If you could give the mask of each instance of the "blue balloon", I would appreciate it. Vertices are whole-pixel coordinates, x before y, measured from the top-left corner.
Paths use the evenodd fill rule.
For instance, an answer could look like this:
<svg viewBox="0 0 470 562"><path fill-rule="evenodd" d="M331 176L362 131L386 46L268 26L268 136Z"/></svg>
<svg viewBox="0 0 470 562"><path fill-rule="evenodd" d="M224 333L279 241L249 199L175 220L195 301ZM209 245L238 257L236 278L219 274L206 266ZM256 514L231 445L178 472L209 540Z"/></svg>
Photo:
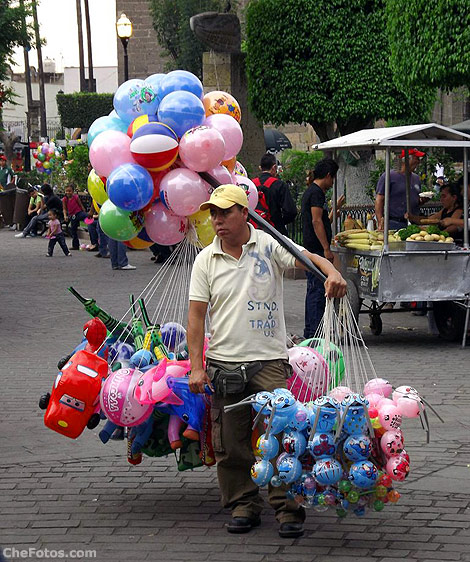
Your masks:
<svg viewBox="0 0 470 562"><path fill-rule="evenodd" d="M153 195L153 181L149 172L144 168L137 164L126 163L116 168L109 176L107 182L107 190L109 198L114 205L127 211L136 211L141 209L149 203Z"/></svg>
<svg viewBox="0 0 470 562"><path fill-rule="evenodd" d="M192 93L184 91L175 91L167 95L162 100L158 109L158 120L167 125L181 138L186 131L202 124L205 118L205 111L202 101Z"/></svg>
<svg viewBox="0 0 470 562"><path fill-rule="evenodd" d="M157 95L159 99L161 102L161 98L159 94L160 85L162 81L166 76L166 74L162 73L157 73L152 75L151 75L145 79L146 83L151 85L153 90Z"/></svg>
<svg viewBox="0 0 470 562"><path fill-rule="evenodd" d="M129 363L130 367L135 368L141 369L150 365L154 360L152 353L148 350L144 349L140 349L133 354L130 359Z"/></svg>
<svg viewBox="0 0 470 562"><path fill-rule="evenodd" d="M117 116L106 116L100 117L93 122L88 131L87 137L87 141L89 148L96 137L101 133L108 130L114 130L123 132L127 134L128 125L124 121Z"/></svg>
<svg viewBox="0 0 470 562"><path fill-rule="evenodd" d="M115 93L113 101L114 108L121 119L128 125L136 118L144 114L155 115L157 111L159 103L159 99L151 84L146 83L142 80L132 79L122 84Z"/></svg>
<svg viewBox="0 0 470 562"><path fill-rule="evenodd" d="M186 91L192 93L199 98L202 99L203 95L203 86L199 78L190 72L183 70L174 70L176 71L169 72L160 82L158 93L160 100L170 93L176 91Z"/></svg>
<svg viewBox="0 0 470 562"><path fill-rule="evenodd" d="M161 326L161 333L162 341L169 351L173 351L178 350L182 346L186 345L186 331L184 327L180 324L176 322L167 322Z"/></svg>

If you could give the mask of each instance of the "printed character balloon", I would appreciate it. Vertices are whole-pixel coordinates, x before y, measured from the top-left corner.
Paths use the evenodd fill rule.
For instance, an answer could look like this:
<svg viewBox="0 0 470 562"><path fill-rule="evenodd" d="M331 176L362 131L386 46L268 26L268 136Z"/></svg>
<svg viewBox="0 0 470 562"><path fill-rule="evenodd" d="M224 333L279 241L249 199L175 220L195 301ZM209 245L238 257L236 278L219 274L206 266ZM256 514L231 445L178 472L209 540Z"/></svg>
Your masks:
<svg viewBox="0 0 470 562"><path fill-rule="evenodd" d="M404 439L402 431L399 429L387 431L381 438L380 442L381 448L384 453L388 457L401 453L403 451L404 443Z"/></svg>
<svg viewBox="0 0 470 562"><path fill-rule="evenodd" d="M376 484L379 474L377 467L371 462L366 460L362 460L351 465L348 478L357 487L363 489L370 489Z"/></svg>
<svg viewBox="0 0 470 562"><path fill-rule="evenodd" d="M369 404L365 397L359 394L354 394L354 393L345 397L342 402L341 405L343 409L343 428L345 432L351 435L361 435L366 432L368 425L368 421L366 415L367 408Z"/></svg>
<svg viewBox="0 0 470 562"><path fill-rule="evenodd" d="M325 394L328 388L328 367L324 358L317 352L311 348L295 346L288 350L289 362L293 368L294 374L288 381L288 387L301 402L307 402L313 400L318 396Z"/></svg>
<svg viewBox="0 0 470 562"><path fill-rule="evenodd" d="M330 457L334 456L336 451L336 447L333 434L321 432L322 433L316 433L313 437L309 442L308 447L311 454L314 458L318 459Z"/></svg>
<svg viewBox="0 0 470 562"><path fill-rule="evenodd" d="M352 435L347 438L343 445L343 451L346 457L350 460L354 461L358 461L366 459L370 456L372 449L372 444L370 438L366 435Z"/></svg>
<svg viewBox="0 0 470 562"><path fill-rule="evenodd" d="M143 373L137 369L121 369L109 375L104 384L101 391L100 400L101 408L110 421L120 426L137 426L147 419L151 415L153 408L153 404L140 404L134 396L134 391L135 387Z"/></svg>
<svg viewBox="0 0 470 562"><path fill-rule="evenodd" d="M257 439L255 454L265 459L271 459L277 456L279 451L279 442L275 435L271 434L267 437L263 434Z"/></svg>
<svg viewBox="0 0 470 562"><path fill-rule="evenodd" d="M299 401L297 404L297 408L294 414L288 423L288 427L295 430L299 431L303 431L305 429L309 426L309 419L310 413L308 409L302 404Z"/></svg>
<svg viewBox="0 0 470 562"><path fill-rule="evenodd" d="M409 473L410 469L410 465L408 460L404 456L396 455L389 458L386 465L386 472L393 480L402 481L406 479Z"/></svg>
<svg viewBox="0 0 470 562"><path fill-rule="evenodd" d="M159 104L159 100L151 84L147 83L142 80L134 79L125 82L119 87L114 96L113 102L114 108L118 115L125 123L130 124L136 118L143 114L155 115Z"/></svg>
<svg viewBox="0 0 470 562"><path fill-rule="evenodd" d="M381 403L378 408L379 416L379 420L383 428L387 430L397 429L401 426L402 420L402 416L398 407L391 403L390 405Z"/></svg>
<svg viewBox="0 0 470 562"><path fill-rule="evenodd" d="M340 406L337 400L329 396L321 396L314 401L311 416L311 426L314 432L331 432L333 429L339 417L340 410Z"/></svg>
<svg viewBox="0 0 470 562"><path fill-rule="evenodd" d="M272 464L267 459L263 459L256 462L251 468L251 477L254 483L258 486L264 486L268 484L273 476L274 472L274 468Z"/></svg>
<svg viewBox="0 0 470 562"><path fill-rule="evenodd" d="M327 458L325 459L321 459L316 462L313 468L313 473L314 477L318 484L325 486L336 484L341 479L343 474L343 470L341 465L336 459L332 458Z"/></svg>
<svg viewBox="0 0 470 562"><path fill-rule="evenodd" d="M290 455L286 455L278 465L278 471L280 480L284 483L287 484L293 483L295 481L299 478L302 472L302 466L299 460L295 457Z"/></svg>
<svg viewBox="0 0 470 562"><path fill-rule="evenodd" d="M203 101L206 116L213 114L229 114L239 122L241 121L241 112L239 104L231 94L223 91L212 91L204 96Z"/></svg>
<svg viewBox="0 0 470 562"><path fill-rule="evenodd" d="M304 435L298 431L285 431L282 442L284 449L287 453L296 457L303 455L306 449L306 439Z"/></svg>

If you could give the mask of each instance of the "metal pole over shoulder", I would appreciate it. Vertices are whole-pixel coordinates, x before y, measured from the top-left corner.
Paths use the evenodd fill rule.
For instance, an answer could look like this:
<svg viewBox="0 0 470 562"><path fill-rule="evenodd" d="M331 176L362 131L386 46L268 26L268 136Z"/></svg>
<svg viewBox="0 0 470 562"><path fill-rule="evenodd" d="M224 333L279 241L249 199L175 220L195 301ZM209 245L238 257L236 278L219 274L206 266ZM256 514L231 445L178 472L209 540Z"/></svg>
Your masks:
<svg viewBox="0 0 470 562"><path fill-rule="evenodd" d="M262 217L252 210L248 208L248 214L250 219L271 236L288 251L311 272L324 283L326 280L326 276L295 246L293 242L278 231L269 223L262 218ZM198 172L201 178L214 188L218 188L221 184L218 180L206 172Z"/></svg>

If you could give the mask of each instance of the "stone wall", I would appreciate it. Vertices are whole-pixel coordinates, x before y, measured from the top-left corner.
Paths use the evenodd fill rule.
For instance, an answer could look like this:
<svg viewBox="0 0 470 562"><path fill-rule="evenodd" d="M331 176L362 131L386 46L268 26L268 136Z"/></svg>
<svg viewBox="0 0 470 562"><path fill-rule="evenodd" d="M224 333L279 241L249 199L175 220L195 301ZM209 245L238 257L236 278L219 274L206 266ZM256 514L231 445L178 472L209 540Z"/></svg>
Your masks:
<svg viewBox="0 0 470 562"><path fill-rule="evenodd" d="M152 74L164 71L166 60L162 55L162 49L158 43L156 33L152 25L152 18L150 12L148 0L116 0L116 21L121 13L125 13L131 21L133 25L133 35L129 41L128 50L129 78L144 78ZM120 85L124 81L123 58L123 48L120 39L117 37L118 47L118 81Z"/></svg>

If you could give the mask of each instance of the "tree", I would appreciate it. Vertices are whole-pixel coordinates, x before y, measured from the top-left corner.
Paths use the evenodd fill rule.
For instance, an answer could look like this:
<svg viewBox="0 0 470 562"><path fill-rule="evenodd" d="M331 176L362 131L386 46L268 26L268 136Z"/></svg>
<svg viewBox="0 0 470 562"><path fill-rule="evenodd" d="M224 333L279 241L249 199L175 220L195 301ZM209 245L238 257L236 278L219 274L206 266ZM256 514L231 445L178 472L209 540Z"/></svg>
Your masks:
<svg viewBox="0 0 470 562"><path fill-rule="evenodd" d="M167 65L167 70L180 69L188 70L202 79L202 55L205 49L203 45L196 37L190 28L189 21L192 16L207 11L218 11L220 4L219 0L149 0L150 8L153 20L153 26L156 32L159 43L165 50L170 59Z"/></svg>
<svg viewBox="0 0 470 562"><path fill-rule="evenodd" d="M388 61L389 52L384 20L385 13L383 0L254 0L247 7L247 66L251 105L259 119L279 125L290 122L310 123L322 141L335 136L335 123L338 131L343 135L371 125L378 118L406 118L411 122L419 122L427 116L434 98L434 90L421 88L408 94L395 81Z"/></svg>
<svg viewBox="0 0 470 562"><path fill-rule="evenodd" d="M462 86L468 86L470 82L470 8L467 0L386 0L387 29L391 54L391 65L397 79L410 87L425 85L443 89L450 89Z"/></svg>

